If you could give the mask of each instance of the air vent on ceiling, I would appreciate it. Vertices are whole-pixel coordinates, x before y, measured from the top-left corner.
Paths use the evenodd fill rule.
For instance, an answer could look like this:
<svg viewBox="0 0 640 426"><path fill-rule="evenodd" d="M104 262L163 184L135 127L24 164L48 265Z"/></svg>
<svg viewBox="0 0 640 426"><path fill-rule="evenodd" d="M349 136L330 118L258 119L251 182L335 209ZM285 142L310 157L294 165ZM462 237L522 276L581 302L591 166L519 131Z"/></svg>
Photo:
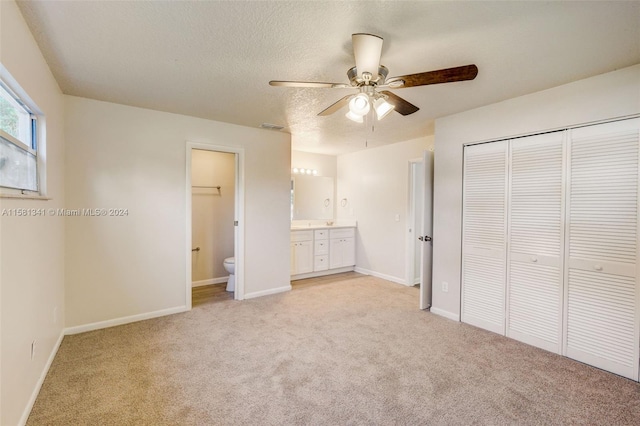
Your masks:
<svg viewBox="0 0 640 426"><path fill-rule="evenodd" d="M268 123L263 123L258 127L270 130L274 130L279 131L283 129L284 127L279 125Z"/></svg>

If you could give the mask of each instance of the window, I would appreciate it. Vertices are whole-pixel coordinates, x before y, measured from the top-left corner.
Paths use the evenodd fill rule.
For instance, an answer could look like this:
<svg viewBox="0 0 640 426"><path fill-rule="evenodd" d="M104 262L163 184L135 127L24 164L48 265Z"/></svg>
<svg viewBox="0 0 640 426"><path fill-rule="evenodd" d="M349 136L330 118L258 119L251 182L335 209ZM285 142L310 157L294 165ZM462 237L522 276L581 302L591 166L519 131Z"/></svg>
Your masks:
<svg viewBox="0 0 640 426"><path fill-rule="evenodd" d="M6 83L0 80L0 187L11 188L26 191L38 192L37 151L37 136L36 117L29 108L9 87Z"/></svg>

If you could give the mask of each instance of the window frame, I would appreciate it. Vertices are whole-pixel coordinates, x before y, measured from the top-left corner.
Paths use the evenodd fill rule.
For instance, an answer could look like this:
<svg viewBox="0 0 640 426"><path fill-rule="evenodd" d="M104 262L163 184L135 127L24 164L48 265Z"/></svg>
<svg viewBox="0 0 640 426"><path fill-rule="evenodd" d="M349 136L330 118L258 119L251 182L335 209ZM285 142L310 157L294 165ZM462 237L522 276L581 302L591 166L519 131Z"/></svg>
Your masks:
<svg viewBox="0 0 640 426"><path fill-rule="evenodd" d="M46 196L46 181L45 142L46 136L44 115L39 109L28 95L11 75L4 66L0 62L0 86L12 97L14 102L26 112L29 116L30 121L29 126L30 145L1 129L0 130L0 137L20 150L24 151L28 155L35 157L35 175L36 189L20 188L0 185L0 198L25 198L48 199Z"/></svg>

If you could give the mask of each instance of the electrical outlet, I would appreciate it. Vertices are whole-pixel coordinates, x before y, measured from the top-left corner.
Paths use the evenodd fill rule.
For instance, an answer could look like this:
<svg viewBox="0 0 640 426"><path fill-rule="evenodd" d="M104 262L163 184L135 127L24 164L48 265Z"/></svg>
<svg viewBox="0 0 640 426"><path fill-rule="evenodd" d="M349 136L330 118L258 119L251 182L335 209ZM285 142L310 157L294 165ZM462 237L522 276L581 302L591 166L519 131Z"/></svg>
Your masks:
<svg viewBox="0 0 640 426"><path fill-rule="evenodd" d="M442 282L442 292L448 292L448 282Z"/></svg>
<svg viewBox="0 0 640 426"><path fill-rule="evenodd" d="M35 357L36 343L36 340L33 340L31 345L31 349L30 358L32 361Z"/></svg>

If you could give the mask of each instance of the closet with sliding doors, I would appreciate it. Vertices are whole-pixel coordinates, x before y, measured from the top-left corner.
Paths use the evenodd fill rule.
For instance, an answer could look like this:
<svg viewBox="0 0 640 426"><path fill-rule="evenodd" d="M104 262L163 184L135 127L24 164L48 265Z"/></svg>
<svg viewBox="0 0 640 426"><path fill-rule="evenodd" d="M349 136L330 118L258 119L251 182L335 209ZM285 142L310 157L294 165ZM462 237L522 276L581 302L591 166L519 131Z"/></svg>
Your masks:
<svg viewBox="0 0 640 426"><path fill-rule="evenodd" d="M639 381L640 311L640 288L638 284L638 225L639 141L640 119L634 118L493 142L464 146L461 320L465 322Z"/></svg>

